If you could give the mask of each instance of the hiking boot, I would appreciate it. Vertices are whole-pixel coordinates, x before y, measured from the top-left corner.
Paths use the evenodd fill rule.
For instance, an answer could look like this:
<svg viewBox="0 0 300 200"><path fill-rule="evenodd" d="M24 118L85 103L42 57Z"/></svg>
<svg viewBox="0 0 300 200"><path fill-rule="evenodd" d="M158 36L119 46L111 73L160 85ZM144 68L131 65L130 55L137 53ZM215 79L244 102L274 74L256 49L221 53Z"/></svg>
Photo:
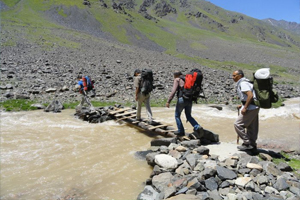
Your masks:
<svg viewBox="0 0 300 200"><path fill-rule="evenodd" d="M177 130L178 131L176 131L173 133L177 136L185 136L185 133L182 133Z"/></svg>
<svg viewBox="0 0 300 200"><path fill-rule="evenodd" d="M259 151L258 151L256 146L253 146L253 149L250 150L252 155L258 155L259 153Z"/></svg>
<svg viewBox="0 0 300 200"><path fill-rule="evenodd" d="M254 147L249 144L247 144L243 143L242 145L237 147L239 149L237 150L243 151L256 149Z"/></svg>
<svg viewBox="0 0 300 200"><path fill-rule="evenodd" d="M200 126L198 129L194 129L194 132L191 134L198 139L201 139L204 135L204 131L203 127Z"/></svg>
<svg viewBox="0 0 300 200"><path fill-rule="evenodd" d="M155 122L151 121L146 122L149 124L147 125L155 125Z"/></svg>

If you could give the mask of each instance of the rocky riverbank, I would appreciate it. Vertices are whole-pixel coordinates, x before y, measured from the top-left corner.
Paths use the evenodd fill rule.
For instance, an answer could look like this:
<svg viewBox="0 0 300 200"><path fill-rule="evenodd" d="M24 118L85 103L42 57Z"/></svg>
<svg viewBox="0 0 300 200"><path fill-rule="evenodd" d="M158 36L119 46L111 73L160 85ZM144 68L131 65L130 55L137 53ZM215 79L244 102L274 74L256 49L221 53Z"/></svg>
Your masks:
<svg viewBox="0 0 300 200"><path fill-rule="evenodd" d="M276 164L272 162L274 158L285 158L279 153L272 150L258 149L258 152L244 152L238 151L235 144L225 143L219 143L219 140L210 141L205 139L198 140L196 139L181 141L174 137L172 138L155 139L151 141L151 146L149 150L135 153L139 157L144 157L147 163L154 168L149 179L145 181L146 185L144 189L137 198L139 200L153 200L168 199L172 200L191 199L264 199L286 199L291 200L300 198L300 170L293 174L293 169L287 164L283 162ZM76 109L76 116L91 123L98 123L107 120L109 108L102 108L97 110L92 111L88 109ZM295 158L300 159L300 152L295 152Z"/></svg>
<svg viewBox="0 0 300 200"><path fill-rule="evenodd" d="M139 195L137 199L141 200L166 199L174 200L189 199L249 199L300 199L300 177L292 172L292 168L285 163L273 164L273 158L282 158L282 154L262 149L258 149L259 155L251 155L236 151L224 158L224 152L229 152L228 145L219 144L219 149L223 154L222 158L217 154L211 153L209 147L203 146L199 146L199 140L184 141L182 142L171 139L158 139L151 142L151 147L149 151L145 152L139 152L139 154L146 154L147 163L153 167L152 173L147 181L144 190Z"/></svg>

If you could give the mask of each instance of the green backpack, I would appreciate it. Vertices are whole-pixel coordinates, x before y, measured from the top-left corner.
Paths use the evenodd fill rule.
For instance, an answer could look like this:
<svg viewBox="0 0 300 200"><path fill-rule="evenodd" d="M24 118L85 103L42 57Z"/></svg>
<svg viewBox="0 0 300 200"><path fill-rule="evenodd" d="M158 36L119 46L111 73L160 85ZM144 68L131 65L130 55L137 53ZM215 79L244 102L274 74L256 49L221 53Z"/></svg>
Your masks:
<svg viewBox="0 0 300 200"><path fill-rule="evenodd" d="M261 108L270 108L272 107L272 103L276 103L278 101L279 97L276 90L273 90L273 78L271 77L269 77L265 79L256 79L253 73L253 80L250 82L253 84L253 88L255 92L256 96L256 99L254 99L254 103Z"/></svg>

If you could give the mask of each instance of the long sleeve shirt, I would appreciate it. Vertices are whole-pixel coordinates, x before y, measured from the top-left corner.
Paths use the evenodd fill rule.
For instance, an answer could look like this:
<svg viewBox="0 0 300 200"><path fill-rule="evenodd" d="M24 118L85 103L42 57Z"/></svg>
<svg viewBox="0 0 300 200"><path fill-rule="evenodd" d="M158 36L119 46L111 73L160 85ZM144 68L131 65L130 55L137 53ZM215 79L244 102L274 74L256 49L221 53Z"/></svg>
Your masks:
<svg viewBox="0 0 300 200"><path fill-rule="evenodd" d="M183 87L184 85L184 81L180 78L175 78L173 83L173 87L169 97L167 103L170 103L174 97L177 91L178 91L178 87Z"/></svg>

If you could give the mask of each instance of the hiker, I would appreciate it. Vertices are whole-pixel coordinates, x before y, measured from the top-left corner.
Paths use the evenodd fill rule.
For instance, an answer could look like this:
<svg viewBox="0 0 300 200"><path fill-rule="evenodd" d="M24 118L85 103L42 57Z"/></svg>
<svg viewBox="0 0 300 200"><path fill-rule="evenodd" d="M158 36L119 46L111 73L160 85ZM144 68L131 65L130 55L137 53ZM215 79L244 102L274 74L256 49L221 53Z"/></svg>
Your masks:
<svg viewBox="0 0 300 200"><path fill-rule="evenodd" d="M141 121L141 111L142 103L145 103L145 105L148 117L148 124L152 124L153 122L152 113L150 105L150 92L146 94L142 92L142 79L141 75L142 71L140 69L136 69L134 72L134 78L135 96L135 101L137 101L137 109L136 120Z"/></svg>
<svg viewBox="0 0 300 200"><path fill-rule="evenodd" d="M177 92L177 101L175 111L175 118L178 130L173 133L179 137L185 136L185 131L180 117L183 110L184 108L185 112L186 118L190 123L193 127L194 133L190 135L193 135L194 139L203 137L204 133L203 127L201 127L195 119L191 116L192 108L192 99L184 99L182 93L183 88L185 83L183 79L181 78L182 74L179 70L173 73L174 77L173 87L169 97L167 101L166 106L168 108L170 107L170 103L174 97L176 92ZM198 137L194 137L194 135L198 135Z"/></svg>
<svg viewBox="0 0 300 200"><path fill-rule="evenodd" d="M89 99L87 95L88 92L91 91L92 91L94 95L94 90L92 81L86 76L78 75L77 79L78 81L78 82L76 86L76 90L77 88L82 95L82 98L80 103L77 107L81 108L84 104L85 103L87 103L89 107L93 109L94 108Z"/></svg>
<svg viewBox="0 0 300 200"><path fill-rule="evenodd" d="M236 87L237 94L240 99L242 104L237 107L240 113L237 119L234 124L235 130L239 137L243 140L243 144L237 147L239 150L244 151L250 150L251 151L256 152L257 148L256 142L258 135L259 123L259 119L258 115L260 108L254 104L254 99L256 98L255 93L253 89L253 84L250 83L248 79L245 78L242 70L233 71L232 78L237 84Z"/></svg>

